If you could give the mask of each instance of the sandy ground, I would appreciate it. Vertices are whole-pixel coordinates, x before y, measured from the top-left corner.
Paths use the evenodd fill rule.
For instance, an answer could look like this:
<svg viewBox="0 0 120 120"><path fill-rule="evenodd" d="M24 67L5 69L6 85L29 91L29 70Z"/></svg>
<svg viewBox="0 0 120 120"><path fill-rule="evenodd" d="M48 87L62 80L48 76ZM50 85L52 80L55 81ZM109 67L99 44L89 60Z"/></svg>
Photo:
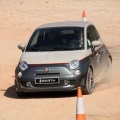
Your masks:
<svg viewBox="0 0 120 120"><path fill-rule="evenodd" d="M113 67L112 78L107 82L102 81L97 84L94 93L90 95L83 95L87 120L120 120L120 74L119 70L120 66L119 61L120 63L120 0L85 0L33 0L0 0L0 120L35 120L49 120L75 120L76 112L76 93L53 93L51 94L47 93L33 94L24 99L20 99L15 95L14 86L14 71L17 64L21 55L21 51L17 49L17 45L22 42L26 43L34 29L38 26L44 23L58 21L81 20L81 14L84 9L87 13L87 20L94 23L113 57Z"/></svg>

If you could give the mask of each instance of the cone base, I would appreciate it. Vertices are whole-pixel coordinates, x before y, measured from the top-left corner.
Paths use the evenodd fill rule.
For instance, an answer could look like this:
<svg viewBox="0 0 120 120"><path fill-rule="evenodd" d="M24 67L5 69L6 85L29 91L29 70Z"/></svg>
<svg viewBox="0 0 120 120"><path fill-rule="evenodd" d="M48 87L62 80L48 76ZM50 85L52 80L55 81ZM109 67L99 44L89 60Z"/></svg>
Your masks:
<svg viewBox="0 0 120 120"><path fill-rule="evenodd" d="M86 120L86 118L85 114L77 114L76 116L76 120Z"/></svg>

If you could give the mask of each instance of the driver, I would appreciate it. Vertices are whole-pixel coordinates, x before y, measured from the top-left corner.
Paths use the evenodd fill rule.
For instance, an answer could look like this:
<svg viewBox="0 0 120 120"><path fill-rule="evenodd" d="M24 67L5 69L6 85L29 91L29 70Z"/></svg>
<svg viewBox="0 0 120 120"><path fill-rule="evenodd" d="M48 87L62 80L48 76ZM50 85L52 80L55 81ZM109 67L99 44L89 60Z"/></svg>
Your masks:
<svg viewBox="0 0 120 120"><path fill-rule="evenodd" d="M74 39L69 42L69 45L72 47L81 47L82 45L82 39L81 41L82 37L81 39L81 34L80 30L74 30Z"/></svg>

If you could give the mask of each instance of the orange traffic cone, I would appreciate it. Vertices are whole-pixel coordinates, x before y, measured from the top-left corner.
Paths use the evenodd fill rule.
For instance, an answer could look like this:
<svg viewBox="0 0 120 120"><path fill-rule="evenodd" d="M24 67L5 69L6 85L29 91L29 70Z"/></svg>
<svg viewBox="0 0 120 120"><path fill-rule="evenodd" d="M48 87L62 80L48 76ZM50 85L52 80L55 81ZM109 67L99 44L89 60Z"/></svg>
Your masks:
<svg viewBox="0 0 120 120"><path fill-rule="evenodd" d="M86 118L84 110L84 106L82 96L81 88L79 87L78 86L77 97L76 110L76 120L86 120Z"/></svg>
<svg viewBox="0 0 120 120"><path fill-rule="evenodd" d="M82 16L82 21L86 21L86 13L87 12L83 11Z"/></svg>

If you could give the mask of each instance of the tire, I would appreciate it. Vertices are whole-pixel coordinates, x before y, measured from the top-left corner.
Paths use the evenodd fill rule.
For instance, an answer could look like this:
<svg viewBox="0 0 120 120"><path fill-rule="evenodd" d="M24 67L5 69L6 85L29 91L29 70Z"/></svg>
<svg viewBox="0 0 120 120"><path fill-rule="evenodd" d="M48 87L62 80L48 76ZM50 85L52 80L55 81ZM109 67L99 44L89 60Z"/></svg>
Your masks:
<svg viewBox="0 0 120 120"><path fill-rule="evenodd" d="M94 82L93 71L91 67L89 67L88 70L86 80L86 88L87 89L83 90L83 94L89 94L93 93L94 89Z"/></svg>

